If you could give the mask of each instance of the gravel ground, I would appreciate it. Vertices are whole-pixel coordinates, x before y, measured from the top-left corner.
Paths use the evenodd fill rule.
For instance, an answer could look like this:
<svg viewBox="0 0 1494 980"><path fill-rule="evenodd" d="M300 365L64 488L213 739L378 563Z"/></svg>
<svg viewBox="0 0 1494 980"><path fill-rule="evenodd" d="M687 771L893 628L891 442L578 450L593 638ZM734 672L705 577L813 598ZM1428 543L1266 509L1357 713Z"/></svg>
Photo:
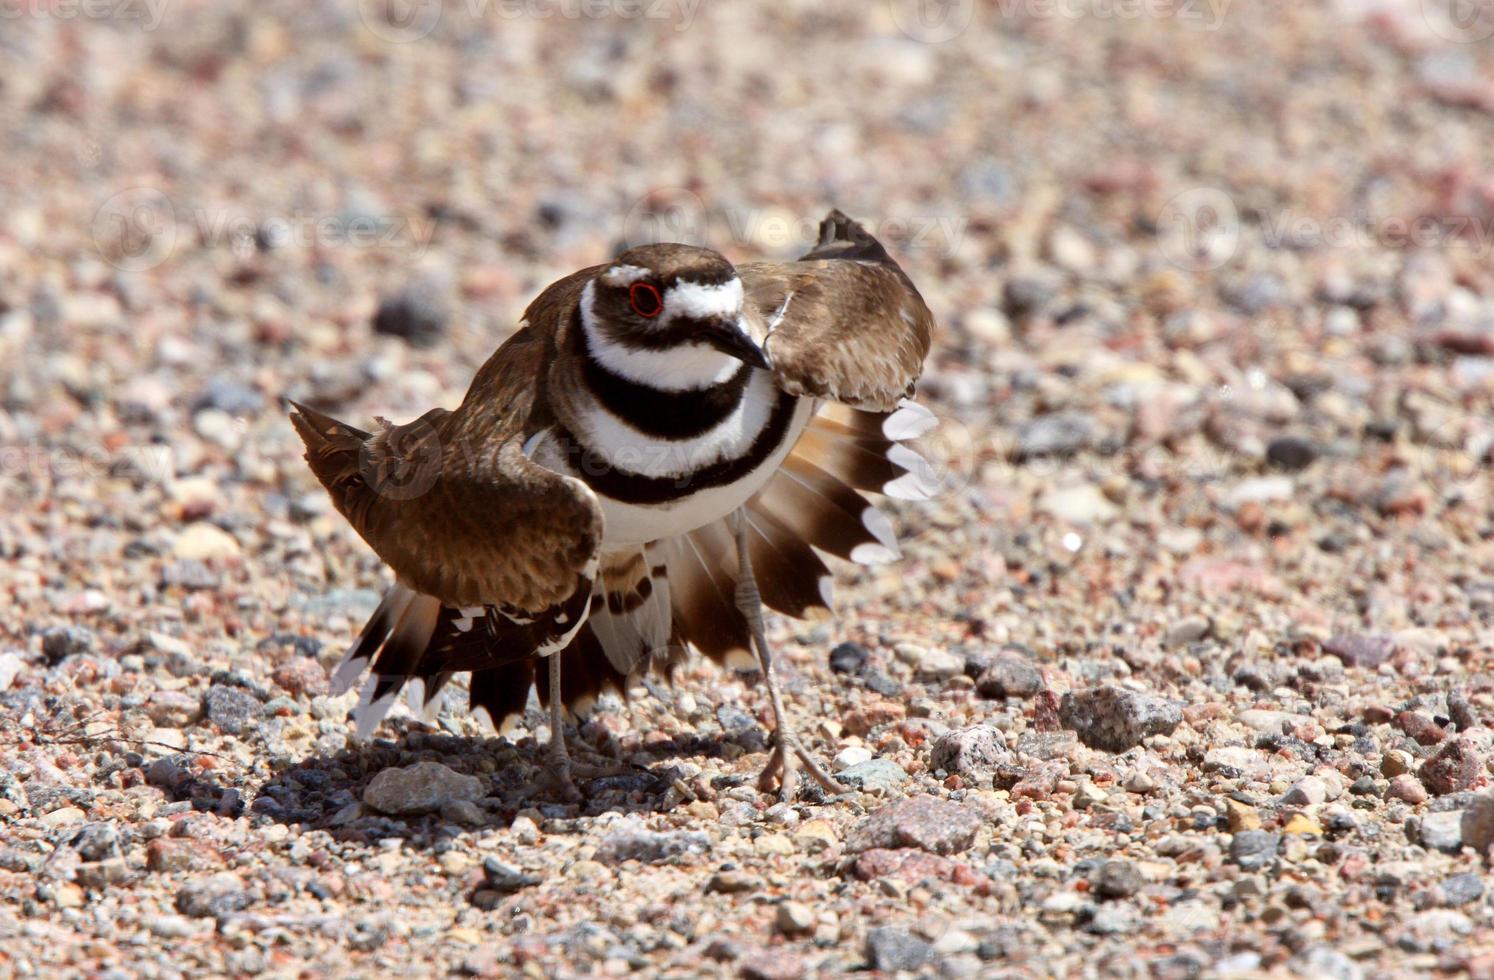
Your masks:
<svg viewBox="0 0 1494 980"><path fill-rule="evenodd" d="M871 969L941 976L1494 976L1494 898L1484 854L1494 837L1494 501L1490 473L1494 422L1494 21L1447 19L1437 3L955 3L942 23L903 3L539 3L347 4L119 0L117 4L5 4L0 77L0 595L0 974L21 976L728 975L777 979ZM601 712L573 741L581 758L624 768L566 806L540 780L545 719L488 742L459 710L429 729L399 712L370 745L350 742L349 697L328 697L327 670L377 598L383 572L313 484L279 399L312 395L352 422L451 405L538 287L629 242L660 236L713 243L735 258L795 254L830 204L866 219L902 257L943 324L921 396L947 420L931 450L950 489L932 505L898 506L907 560L891 569L843 571L836 622L774 622L792 714L854 791L782 804L754 790L770 708L755 679L690 668L674 689Z"/></svg>

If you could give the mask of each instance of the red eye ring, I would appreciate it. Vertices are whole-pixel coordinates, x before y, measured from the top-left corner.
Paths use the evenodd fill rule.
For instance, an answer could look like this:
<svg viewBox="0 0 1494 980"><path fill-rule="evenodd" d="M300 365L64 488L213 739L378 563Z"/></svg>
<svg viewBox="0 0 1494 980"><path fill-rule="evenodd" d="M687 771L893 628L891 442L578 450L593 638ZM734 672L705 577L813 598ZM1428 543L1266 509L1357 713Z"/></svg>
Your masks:
<svg viewBox="0 0 1494 980"><path fill-rule="evenodd" d="M639 316L650 319L657 317L663 311L664 303L658 288L648 283L639 282L632 285L629 291L629 297L632 308Z"/></svg>

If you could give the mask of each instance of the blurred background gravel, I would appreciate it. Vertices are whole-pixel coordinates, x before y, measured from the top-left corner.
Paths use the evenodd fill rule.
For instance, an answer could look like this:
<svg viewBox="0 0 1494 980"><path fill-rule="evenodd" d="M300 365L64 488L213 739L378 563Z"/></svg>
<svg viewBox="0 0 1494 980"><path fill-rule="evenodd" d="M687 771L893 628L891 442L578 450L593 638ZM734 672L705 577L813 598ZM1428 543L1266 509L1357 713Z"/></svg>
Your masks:
<svg viewBox="0 0 1494 980"><path fill-rule="evenodd" d="M941 975L1316 976L1494 973L1494 920L1481 853L1494 837L1489 785L1494 645L1494 7L1437 0L1349 0L1311 5L1235 0L894 0L753 4L715 0L399 0L344 3L0 0L0 754L0 966L32 976L738 974L778 978L870 968ZM714 245L734 260L799 254L830 205L862 218L897 254L942 322L921 395L947 422L929 446L950 487L934 505L898 507L908 559L892 569L846 570L834 624L775 623L795 711L855 792L783 806L753 790L767 708L752 680L695 669L666 702L648 696L584 726L579 741L632 762L637 774L597 782L582 808L556 806L535 784L543 720L490 743L456 710L432 730L400 716L370 746L349 744L348 699L327 697L326 670L377 597L382 571L313 484L281 405L304 398L357 424L451 405L539 287L632 243L665 238Z"/></svg>

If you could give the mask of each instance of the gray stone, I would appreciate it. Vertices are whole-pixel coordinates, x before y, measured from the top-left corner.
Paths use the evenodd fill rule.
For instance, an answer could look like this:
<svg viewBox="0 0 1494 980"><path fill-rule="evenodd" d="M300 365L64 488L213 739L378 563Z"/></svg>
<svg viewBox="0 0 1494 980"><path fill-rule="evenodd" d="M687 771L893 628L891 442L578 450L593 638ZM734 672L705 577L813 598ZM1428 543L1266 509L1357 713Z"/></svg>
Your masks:
<svg viewBox="0 0 1494 980"><path fill-rule="evenodd" d="M1026 423L1018 433L1017 456L1021 459L1071 455L1089 447L1097 441L1098 428L1095 420L1088 412L1064 411L1035 418Z"/></svg>
<svg viewBox="0 0 1494 980"><path fill-rule="evenodd" d="M1462 813L1460 830L1463 841L1469 846L1480 852L1488 851L1494 843L1494 795L1482 795L1475 798Z"/></svg>
<svg viewBox="0 0 1494 980"><path fill-rule="evenodd" d="M617 865L629 860L635 860L645 863L658 863L707 852L710 846L710 835L701 831L678 831L660 832L649 830L637 819L627 821L604 837L596 853L596 860L604 864Z"/></svg>
<svg viewBox="0 0 1494 980"><path fill-rule="evenodd" d="M459 800L474 801L486 795L482 781L474 776L460 774L441 764L431 761L423 761L404 768L386 768L375 775L363 792L362 799L364 804L380 812L395 815L419 814L438 810L449 802Z"/></svg>
<svg viewBox="0 0 1494 980"><path fill-rule="evenodd" d="M1310 775L1299 780L1289 788L1282 798L1282 803L1293 806L1315 806L1323 803L1327 796L1327 789L1326 784L1322 778Z"/></svg>
<svg viewBox="0 0 1494 980"><path fill-rule="evenodd" d="M1007 749L1001 731L987 725L974 725L949 731L934 741L930 764L933 769L970 778L988 777L1001 765L1015 762L1012 753Z"/></svg>
<svg viewBox="0 0 1494 980"><path fill-rule="evenodd" d="M1148 736L1171 733L1182 720L1181 706L1176 702L1107 685L1065 694L1060 705L1060 720L1065 727L1075 731L1083 742L1090 747L1112 752L1123 752L1139 744Z"/></svg>
<svg viewBox="0 0 1494 980"><path fill-rule="evenodd" d="M866 941L866 954L872 969L888 972L919 970L933 959L934 953L932 945L906 931L891 927L879 927L869 930Z"/></svg>
<svg viewBox="0 0 1494 980"><path fill-rule="evenodd" d="M962 852L971 846L982 823L976 812L961 804L927 795L919 795L889 803L862 820L852 831L846 842L847 852L857 853L875 848L915 848L937 854L946 855Z"/></svg>
<svg viewBox="0 0 1494 980"><path fill-rule="evenodd" d="M239 687L226 685L213 685L202 697L202 712L206 719L216 724L223 732L236 735L242 733L260 713L261 705L255 697Z"/></svg>
<svg viewBox="0 0 1494 980"><path fill-rule="evenodd" d="M1296 958L1292 964L1297 975L1325 980L1362 980L1363 972L1359 965L1342 952L1328 945L1322 944L1311 947Z"/></svg>
<svg viewBox="0 0 1494 980"><path fill-rule="evenodd" d="M1281 835L1259 830L1250 830L1235 834L1231 843L1229 851L1230 858L1240 867L1245 870L1258 870L1274 859L1280 844Z"/></svg>
<svg viewBox="0 0 1494 980"><path fill-rule="evenodd" d="M1463 844L1463 827L1464 811L1448 811L1427 813L1421 819L1419 839L1423 847L1451 853L1459 851Z"/></svg>
<svg viewBox="0 0 1494 980"><path fill-rule="evenodd" d="M1166 636L1166 644L1170 647L1181 647L1198 641L1206 637L1212 628L1212 622L1208 617L1199 615L1185 617L1171 624L1168 628Z"/></svg>
<svg viewBox="0 0 1494 980"><path fill-rule="evenodd" d="M850 767L837 774L837 778L846 785L866 791L888 791L896 788L907 781L909 775L899 766L890 760L877 758Z"/></svg>
<svg viewBox="0 0 1494 980"><path fill-rule="evenodd" d="M1100 906L1085 925L1086 931L1099 935L1126 935L1136 932L1141 926L1141 916L1134 907L1126 903L1114 903Z"/></svg>
<svg viewBox="0 0 1494 980"><path fill-rule="evenodd" d="M1446 878L1438 885L1436 890L1439 903L1448 907L1455 907L1477 901L1483 896L1485 889L1482 877L1474 873L1463 873Z"/></svg>

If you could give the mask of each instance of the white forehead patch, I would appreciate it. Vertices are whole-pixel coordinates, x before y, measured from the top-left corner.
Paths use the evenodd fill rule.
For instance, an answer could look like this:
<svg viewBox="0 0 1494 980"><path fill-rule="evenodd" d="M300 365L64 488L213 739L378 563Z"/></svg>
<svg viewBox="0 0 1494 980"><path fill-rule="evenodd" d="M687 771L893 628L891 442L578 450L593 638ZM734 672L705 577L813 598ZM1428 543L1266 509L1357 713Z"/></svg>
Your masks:
<svg viewBox="0 0 1494 980"><path fill-rule="evenodd" d="M604 283L616 287L627 286L649 277L649 270L639 267L625 264L614 266L607 270L601 277Z"/></svg>
<svg viewBox="0 0 1494 980"><path fill-rule="evenodd" d="M741 311L744 293L741 280L735 277L725 283L711 285L681 282L665 291L664 295L665 315L661 319L665 321L678 317L685 317L704 320L736 317Z"/></svg>

